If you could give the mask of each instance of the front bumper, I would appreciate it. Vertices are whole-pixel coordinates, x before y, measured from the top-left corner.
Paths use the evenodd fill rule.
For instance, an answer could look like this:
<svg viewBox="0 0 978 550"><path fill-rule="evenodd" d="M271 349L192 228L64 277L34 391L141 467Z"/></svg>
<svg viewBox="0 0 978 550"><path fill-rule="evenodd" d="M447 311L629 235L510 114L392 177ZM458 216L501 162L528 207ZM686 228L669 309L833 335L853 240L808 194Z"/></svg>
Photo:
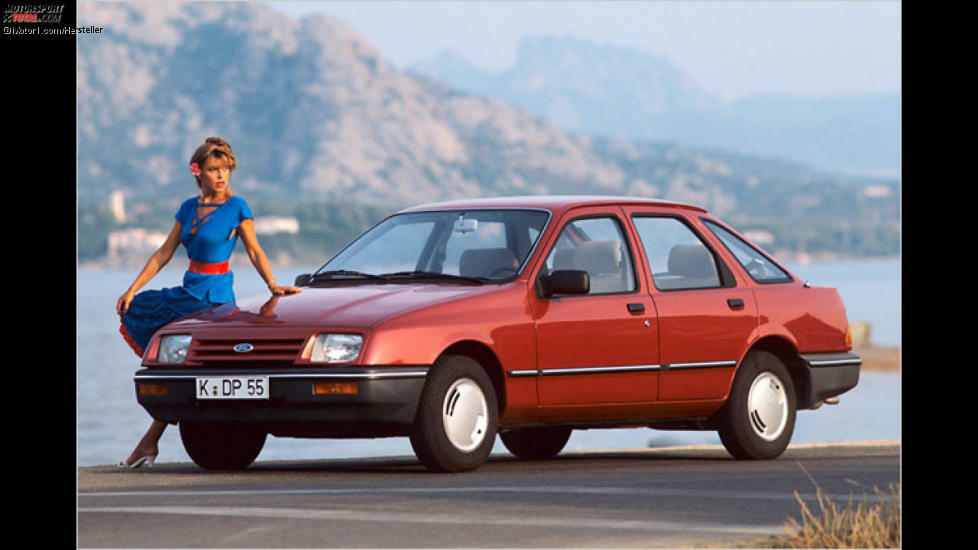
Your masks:
<svg viewBox="0 0 978 550"><path fill-rule="evenodd" d="M134 378L137 400L154 419L169 423L196 421L244 423L276 436L291 437L378 437L407 435L414 418L429 366L394 367L240 368L145 368L136 372ZM268 376L268 400L197 400L195 382L199 377L245 377ZM334 394L318 395L313 392L313 384L319 382L356 382L357 394ZM165 395L144 394L138 390L141 384L165 385Z"/></svg>
<svg viewBox="0 0 978 550"><path fill-rule="evenodd" d="M861 366L861 358L855 353L822 353L820 354L803 354L802 359L807 363L809 378L806 390L800 396L799 409L818 407L825 399L839 395L851 389L857 385Z"/></svg>

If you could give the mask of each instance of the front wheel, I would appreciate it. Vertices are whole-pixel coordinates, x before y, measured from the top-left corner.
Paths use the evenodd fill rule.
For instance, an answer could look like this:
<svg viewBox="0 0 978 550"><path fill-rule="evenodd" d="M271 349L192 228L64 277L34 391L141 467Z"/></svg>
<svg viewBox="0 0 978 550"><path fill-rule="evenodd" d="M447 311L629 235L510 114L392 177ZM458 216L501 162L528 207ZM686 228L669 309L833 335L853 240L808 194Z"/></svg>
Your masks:
<svg viewBox="0 0 978 550"><path fill-rule="evenodd" d="M410 439L411 445L422 464L432 471L457 472L476 469L487 460L495 440L498 424L498 411L496 397L489 376L477 361L465 356L445 356L438 359L429 374L422 393Z"/></svg>
<svg viewBox="0 0 978 550"><path fill-rule="evenodd" d="M736 459L770 459L781 455L787 447L793 431L796 414L796 396L792 380L786 368L776 355L764 351L753 351L746 356L734 379L729 399L718 415L718 434L724 446Z"/></svg>
<svg viewBox="0 0 978 550"><path fill-rule="evenodd" d="M185 450L193 461L202 468L216 470L235 470L244 469L254 461L262 450L267 434L263 431L252 430L230 423L200 422L183 421L179 423L180 434Z"/></svg>

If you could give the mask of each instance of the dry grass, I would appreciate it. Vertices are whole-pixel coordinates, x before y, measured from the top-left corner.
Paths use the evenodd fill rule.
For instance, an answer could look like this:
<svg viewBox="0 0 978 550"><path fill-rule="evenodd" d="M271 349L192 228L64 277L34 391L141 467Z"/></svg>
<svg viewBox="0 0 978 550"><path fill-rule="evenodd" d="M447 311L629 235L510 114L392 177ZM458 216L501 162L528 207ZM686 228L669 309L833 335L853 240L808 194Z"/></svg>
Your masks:
<svg viewBox="0 0 978 550"><path fill-rule="evenodd" d="M820 515L816 515L796 493L796 497L801 506L802 520L801 525L793 518L789 518L786 528L791 533L780 539L780 543L771 547L780 548L900 548L900 491L899 486L891 485L889 498L876 487L877 503L868 502L865 496L860 502L854 504L851 496L845 508L841 507L818 491L817 495Z"/></svg>
<svg viewBox="0 0 978 550"><path fill-rule="evenodd" d="M852 495L844 507L826 497L813 479L818 505L818 514L813 512L795 490L795 496L801 507L802 523L791 517L784 526L788 534L782 537L773 537L763 542L763 546L769 548L899 548L901 544L901 490L899 485L889 485L889 495L874 486L875 498L869 498L864 494L859 502L855 502Z"/></svg>

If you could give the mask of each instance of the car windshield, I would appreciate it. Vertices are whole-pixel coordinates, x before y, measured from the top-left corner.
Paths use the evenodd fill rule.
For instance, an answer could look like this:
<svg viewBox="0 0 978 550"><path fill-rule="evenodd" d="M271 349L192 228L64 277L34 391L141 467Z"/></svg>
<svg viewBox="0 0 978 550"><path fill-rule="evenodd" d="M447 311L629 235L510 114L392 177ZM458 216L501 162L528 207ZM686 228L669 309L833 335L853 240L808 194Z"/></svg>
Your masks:
<svg viewBox="0 0 978 550"><path fill-rule="evenodd" d="M392 216L370 229L313 274L313 280L363 280L367 282L382 280L429 279L452 282L498 282L512 279L520 272L549 218L549 212L532 210L456 210L406 213Z"/></svg>

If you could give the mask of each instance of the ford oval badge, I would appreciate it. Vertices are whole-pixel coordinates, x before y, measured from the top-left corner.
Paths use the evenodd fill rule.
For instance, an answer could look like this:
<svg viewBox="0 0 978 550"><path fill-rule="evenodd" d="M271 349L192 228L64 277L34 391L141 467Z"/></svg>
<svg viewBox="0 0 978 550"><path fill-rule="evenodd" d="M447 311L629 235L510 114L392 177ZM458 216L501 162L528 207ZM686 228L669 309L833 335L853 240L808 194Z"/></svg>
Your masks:
<svg viewBox="0 0 978 550"><path fill-rule="evenodd" d="M238 353L246 353L252 351L254 348L252 344L246 343L239 343L233 347L233 350Z"/></svg>

